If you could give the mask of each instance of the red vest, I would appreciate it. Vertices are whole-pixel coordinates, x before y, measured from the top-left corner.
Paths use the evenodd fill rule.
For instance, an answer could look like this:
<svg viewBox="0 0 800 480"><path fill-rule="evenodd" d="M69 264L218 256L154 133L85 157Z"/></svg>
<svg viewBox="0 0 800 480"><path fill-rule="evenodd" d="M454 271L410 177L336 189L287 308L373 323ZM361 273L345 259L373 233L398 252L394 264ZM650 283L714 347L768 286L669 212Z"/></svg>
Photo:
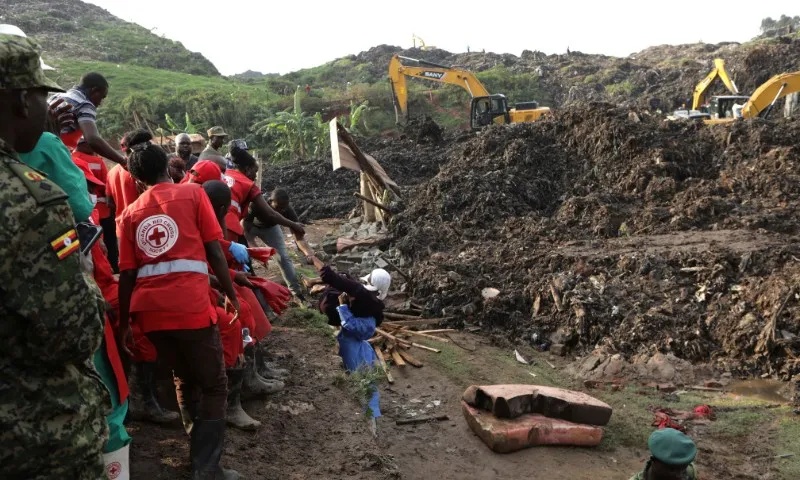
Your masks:
<svg viewBox="0 0 800 480"><path fill-rule="evenodd" d="M107 173L106 184L106 195L112 200L116 207L116 218L118 221L126 207L134 202L139 196L139 192L136 185L136 182L127 170L120 165L116 165Z"/></svg>
<svg viewBox="0 0 800 480"><path fill-rule="evenodd" d="M105 163L102 157L94 155L90 155L77 151L72 152L72 157L85 161L88 165L91 171L98 179L104 183L107 183L108 171ZM102 191L97 193L97 202L94 209L99 213L99 218L103 219L109 217L111 213L108 203L108 198L104 187Z"/></svg>
<svg viewBox="0 0 800 480"><path fill-rule="evenodd" d="M242 173L236 170L226 170L224 176L226 182L231 190L231 206L229 211L235 213L240 220L244 219L247 214L250 202L260 193L260 189L254 189L254 182L247 177Z"/></svg>
<svg viewBox="0 0 800 480"><path fill-rule="evenodd" d="M208 299L208 271L204 244L222 237L222 232L207 196L200 185L163 183L153 186L143 193L124 213L118 221L119 255L119 267L121 271L137 269L137 279L131 302L131 312L148 312L144 316L143 331L175 329L192 329L208 327L217 317ZM169 322L157 321L158 314L152 316L149 312L168 314Z"/></svg>

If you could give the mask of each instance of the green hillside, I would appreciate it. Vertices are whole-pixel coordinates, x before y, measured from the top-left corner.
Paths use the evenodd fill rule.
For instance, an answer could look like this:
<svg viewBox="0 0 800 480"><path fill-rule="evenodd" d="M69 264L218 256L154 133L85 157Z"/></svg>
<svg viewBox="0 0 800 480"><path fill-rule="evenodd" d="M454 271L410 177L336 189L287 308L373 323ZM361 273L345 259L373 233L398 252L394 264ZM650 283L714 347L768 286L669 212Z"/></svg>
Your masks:
<svg viewBox="0 0 800 480"><path fill-rule="evenodd" d="M146 124L152 129L165 126L165 113L182 123L186 113L200 131L214 125L222 125L234 135L241 137L247 136L252 123L266 113L268 105L275 105L280 98L263 85L252 84L217 76L195 75L140 66L81 60L62 59L52 63L58 70L47 74L65 88L75 84L82 74L91 71L101 72L110 82L109 96L99 110L99 125L106 135L118 137L128 130Z"/></svg>
<svg viewBox="0 0 800 480"><path fill-rule="evenodd" d="M215 66L201 54L189 51L182 44L154 34L144 27L121 20L100 7L75 0L0 0L0 23L10 23L18 26L42 45L45 59L53 61L64 58L101 61L132 65L139 65L200 75L220 75Z"/></svg>

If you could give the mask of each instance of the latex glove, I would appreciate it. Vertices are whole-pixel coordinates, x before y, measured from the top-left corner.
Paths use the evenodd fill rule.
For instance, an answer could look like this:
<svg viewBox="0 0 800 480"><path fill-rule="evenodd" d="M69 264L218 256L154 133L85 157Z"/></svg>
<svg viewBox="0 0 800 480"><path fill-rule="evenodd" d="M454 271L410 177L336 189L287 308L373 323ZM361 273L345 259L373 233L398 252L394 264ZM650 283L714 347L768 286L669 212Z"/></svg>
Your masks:
<svg viewBox="0 0 800 480"><path fill-rule="evenodd" d="M291 292L284 286L260 277L250 277L249 279L251 283L262 291L268 305L276 314L280 315L286 308L291 297Z"/></svg>
<svg viewBox="0 0 800 480"><path fill-rule="evenodd" d="M258 260L266 264L271 257L277 254L276 250L274 248L266 247L260 248L248 248L247 251L251 258Z"/></svg>
<svg viewBox="0 0 800 480"><path fill-rule="evenodd" d="M244 246L240 244L232 241L229 250L233 256L236 261L241 264L245 264L249 260L248 249Z"/></svg>

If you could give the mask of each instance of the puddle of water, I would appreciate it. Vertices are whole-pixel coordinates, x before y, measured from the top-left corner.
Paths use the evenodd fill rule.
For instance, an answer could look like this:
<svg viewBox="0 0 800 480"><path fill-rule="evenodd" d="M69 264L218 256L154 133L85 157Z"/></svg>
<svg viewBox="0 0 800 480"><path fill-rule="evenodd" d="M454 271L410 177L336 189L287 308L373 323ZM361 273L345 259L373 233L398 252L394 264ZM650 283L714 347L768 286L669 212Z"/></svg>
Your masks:
<svg viewBox="0 0 800 480"><path fill-rule="evenodd" d="M775 380L757 379L747 379L749 380L733 381L725 388L729 393L745 397L751 397L770 402L779 403L785 403L790 400L780 393L787 388L787 383Z"/></svg>

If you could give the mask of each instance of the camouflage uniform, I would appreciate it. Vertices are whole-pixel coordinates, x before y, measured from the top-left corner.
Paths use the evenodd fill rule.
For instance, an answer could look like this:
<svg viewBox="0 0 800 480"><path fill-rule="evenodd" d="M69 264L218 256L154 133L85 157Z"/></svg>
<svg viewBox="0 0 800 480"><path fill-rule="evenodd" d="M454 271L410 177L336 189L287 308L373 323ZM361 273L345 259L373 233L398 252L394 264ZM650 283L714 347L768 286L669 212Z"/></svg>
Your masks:
<svg viewBox="0 0 800 480"><path fill-rule="evenodd" d="M105 478L102 448L107 433L105 410L111 400L90 360L103 338L103 302L98 289L80 269L73 215L64 192L41 173L21 163L9 144L0 139L0 470L2 478L15 479L57 478L87 480ZM0 35L0 90L20 88L56 88L43 75L39 67L39 55L35 43L25 38Z"/></svg>

